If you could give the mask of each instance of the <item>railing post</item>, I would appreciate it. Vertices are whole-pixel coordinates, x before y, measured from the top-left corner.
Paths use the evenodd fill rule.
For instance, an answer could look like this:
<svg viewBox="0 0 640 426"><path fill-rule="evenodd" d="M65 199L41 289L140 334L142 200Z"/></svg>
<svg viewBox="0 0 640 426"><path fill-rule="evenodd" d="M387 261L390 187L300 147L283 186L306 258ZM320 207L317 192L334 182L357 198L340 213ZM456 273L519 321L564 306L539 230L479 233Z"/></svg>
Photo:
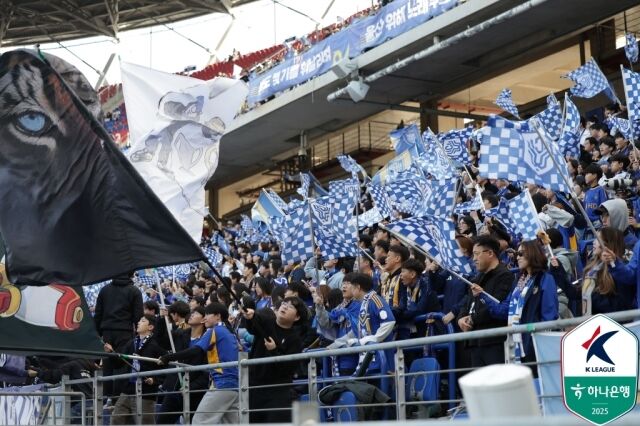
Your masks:
<svg viewBox="0 0 640 426"><path fill-rule="evenodd" d="M135 383L135 397L136 415L135 413L136 424L142 424L142 412L143 408L142 403L142 382L143 378L138 376Z"/></svg>
<svg viewBox="0 0 640 426"><path fill-rule="evenodd" d="M99 379L102 375L101 369L94 372L93 381L93 425L97 426L102 424L102 384Z"/></svg>
<svg viewBox="0 0 640 426"><path fill-rule="evenodd" d="M402 349L398 349L395 354L395 377L396 399L396 416L397 420L406 420L406 406L405 383L405 374L404 355Z"/></svg>
<svg viewBox="0 0 640 426"><path fill-rule="evenodd" d="M248 360L248 353L244 352L239 352L238 359L239 385L239 419L241 424L248 424L249 422L249 372L249 368L244 361Z"/></svg>
<svg viewBox="0 0 640 426"><path fill-rule="evenodd" d="M189 372L185 370L183 377L182 391L183 401L183 424L190 424L190 379Z"/></svg>
<svg viewBox="0 0 640 426"><path fill-rule="evenodd" d="M63 420L64 424L70 424L71 416L71 403L70 399L68 395L62 395L63 401L61 409L62 411L61 416ZM68 375L63 375L61 381L61 386L62 392L69 392L70 389L66 382L70 380Z"/></svg>
<svg viewBox="0 0 640 426"><path fill-rule="evenodd" d="M372 147L372 135L371 126L371 122L368 122L368 126L369 140L369 151L371 151Z"/></svg>
<svg viewBox="0 0 640 426"><path fill-rule="evenodd" d="M317 391L318 393L317 384L317 367L315 358L310 358L308 365L308 387L309 401L313 402L317 401Z"/></svg>

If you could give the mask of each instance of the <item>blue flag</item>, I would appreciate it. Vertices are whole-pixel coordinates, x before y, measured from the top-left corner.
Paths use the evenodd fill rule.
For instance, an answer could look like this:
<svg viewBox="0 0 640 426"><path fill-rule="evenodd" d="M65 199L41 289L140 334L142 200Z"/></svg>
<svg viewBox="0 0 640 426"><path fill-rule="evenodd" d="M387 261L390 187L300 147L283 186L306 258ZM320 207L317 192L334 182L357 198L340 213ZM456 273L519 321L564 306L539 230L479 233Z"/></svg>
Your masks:
<svg viewBox="0 0 640 426"><path fill-rule="evenodd" d="M467 148L467 144L471 137L474 128L470 126L463 129L455 129L444 133L438 134L438 138L441 142L447 156L453 161L461 165L471 164L469 152Z"/></svg>
<svg viewBox="0 0 640 426"><path fill-rule="evenodd" d="M484 210L484 204L482 199L480 187L476 185L475 196L470 200L460 204L455 207L454 213L459 214L466 214L473 211L480 211Z"/></svg>
<svg viewBox="0 0 640 426"><path fill-rule="evenodd" d="M566 192L570 191L556 168L550 155L536 132L531 130L527 123L515 123L493 114L487 121L487 126L482 129L482 142L480 150L479 169L479 175L489 179L506 179L513 182L520 181L540 185L550 189ZM564 168L563 172L568 176L566 169L566 163L558 152L552 152L559 166ZM553 151L553 144L548 144Z"/></svg>
<svg viewBox="0 0 640 426"><path fill-rule="evenodd" d="M456 175L456 171L453 167L451 161L445 152L439 141L430 129L427 129L423 134L423 139L425 147L425 154L419 157L419 164L424 171L436 179L448 179L452 178Z"/></svg>
<svg viewBox="0 0 640 426"><path fill-rule="evenodd" d="M580 155L580 140L581 136L580 121L580 113L576 106L571 100L569 96L565 92L565 116L562 125L562 133L558 141L558 146L561 153L576 158Z"/></svg>
<svg viewBox="0 0 640 426"><path fill-rule="evenodd" d="M412 124L392 131L389 135L396 154L400 154L408 149L415 148L418 155L424 153L424 149L420 132L416 124Z"/></svg>
<svg viewBox="0 0 640 426"><path fill-rule="evenodd" d="M311 181L310 177L308 173L300 173L300 178L301 186L297 189L297 193L302 196L303 200L307 199L309 195L309 190Z"/></svg>
<svg viewBox="0 0 640 426"><path fill-rule="evenodd" d="M591 58L587 63L561 77L572 80L575 84L570 90L574 96L585 98L591 98L604 91L607 96L614 102L619 103L619 101L608 81L593 58Z"/></svg>
<svg viewBox="0 0 640 426"><path fill-rule="evenodd" d="M380 185L376 185L373 182L367 185L367 191L371 196L374 205L378 210L380 214L383 218L389 217L391 214L391 210L390 205L385 188Z"/></svg>
<svg viewBox="0 0 640 426"><path fill-rule="evenodd" d="M522 235L522 239L525 241L537 240L537 233L541 230L534 205L528 190L526 188L522 193L508 201L508 205L510 221L515 227L518 234Z"/></svg>
<svg viewBox="0 0 640 426"><path fill-rule="evenodd" d="M627 69L621 66L623 86L627 103L628 116L630 121L634 124L640 121L640 74ZM636 138L640 137L636 132L635 136Z"/></svg>
<svg viewBox="0 0 640 426"><path fill-rule="evenodd" d="M305 202L292 209L284 218L283 223L283 227L286 231L283 235L282 247L281 254L284 264L293 263L313 257L313 243L311 231L311 223L307 203Z"/></svg>
<svg viewBox="0 0 640 426"><path fill-rule="evenodd" d="M274 199L273 195L267 191L263 190L260 194L251 211L253 223L257 229L261 228L261 223L265 224L268 228L271 224L274 217L283 217L286 209L286 204L278 202L277 200L282 201L276 194L277 199Z"/></svg>
<svg viewBox="0 0 640 426"><path fill-rule="evenodd" d="M404 151L392 159L373 176L372 181L373 185L384 185L396 179L398 175L402 172L410 170L415 160L418 156L415 148L411 148Z"/></svg>
<svg viewBox="0 0 640 426"><path fill-rule="evenodd" d="M495 102L495 104L512 115L519 119L520 119L519 113L517 108L514 103L512 97L512 93L510 89L504 88L499 94Z"/></svg>
<svg viewBox="0 0 640 426"><path fill-rule="evenodd" d="M428 184L424 178L418 174L409 171L399 174L397 179L385 186L387 193L387 198L391 207L396 211L413 215L423 205L425 194L425 190Z"/></svg>
<svg viewBox="0 0 640 426"><path fill-rule="evenodd" d="M638 43L633 33L627 33L625 37L625 52L626 56L630 63L638 62L639 50Z"/></svg>
<svg viewBox="0 0 640 426"><path fill-rule="evenodd" d="M431 181L431 190L429 195L425 197L425 201L420 211L415 214L418 216L428 217L449 218L452 216L454 206L456 202L458 179L445 179L447 180Z"/></svg>
<svg viewBox="0 0 640 426"><path fill-rule="evenodd" d="M357 179L358 173L362 173L364 182L369 179L367 173L362 166L357 163L350 155L338 155L337 158L342 168L346 171L352 174L353 179Z"/></svg>
<svg viewBox="0 0 640 426"><path fill-rule="evenodd" d="M547 98L547 108L534 116L538 119L551 139L555 140L559 139L562 132L563 120L563 112L561 107L554 94L550 94Z"/></svg>

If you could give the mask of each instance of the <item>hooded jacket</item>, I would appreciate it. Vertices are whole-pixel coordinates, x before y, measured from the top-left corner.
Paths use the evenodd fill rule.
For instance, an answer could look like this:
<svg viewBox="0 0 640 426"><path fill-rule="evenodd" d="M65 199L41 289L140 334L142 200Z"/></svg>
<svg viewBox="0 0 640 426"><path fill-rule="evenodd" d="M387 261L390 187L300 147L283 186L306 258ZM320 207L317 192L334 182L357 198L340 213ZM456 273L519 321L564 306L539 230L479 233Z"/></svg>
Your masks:
<svg viewBox="0 0 640 426"><path fill-rule="evenodd" d="M112 282L101 289L98 295L96 303L94 320L99 334L102 336L105 330L132 331L135 324L139 321L143 314L143 309L142 296L140 290L133 285L133 283L129 277L120 276L115 278Z"/></svg>
<svg viewBox="0 0 640 426"><path fill-rule="evenodd" d="M632 248L638 240L632 232L629 232L629 210L625 201L621 199L612 199L602 203L600 207L605 208L609 216L609 226L624 232L624 243L627 248Z"/></svg>

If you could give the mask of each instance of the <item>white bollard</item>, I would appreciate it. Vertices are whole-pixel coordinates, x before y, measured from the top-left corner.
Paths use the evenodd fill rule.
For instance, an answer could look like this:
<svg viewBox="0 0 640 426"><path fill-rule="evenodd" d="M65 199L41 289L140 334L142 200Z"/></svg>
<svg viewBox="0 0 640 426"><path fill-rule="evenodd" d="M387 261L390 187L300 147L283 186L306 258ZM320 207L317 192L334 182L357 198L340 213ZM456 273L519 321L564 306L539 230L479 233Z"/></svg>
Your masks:
<svg viewBox="0 0 640 426"><path fill-rule="evenodd" d="M509 365L493 365L481 368L462 377L459 382L470 418L474 420L507 417L532 416L541 416L538 399L535 391L531 369L521 365L507 364Z"/></svg>

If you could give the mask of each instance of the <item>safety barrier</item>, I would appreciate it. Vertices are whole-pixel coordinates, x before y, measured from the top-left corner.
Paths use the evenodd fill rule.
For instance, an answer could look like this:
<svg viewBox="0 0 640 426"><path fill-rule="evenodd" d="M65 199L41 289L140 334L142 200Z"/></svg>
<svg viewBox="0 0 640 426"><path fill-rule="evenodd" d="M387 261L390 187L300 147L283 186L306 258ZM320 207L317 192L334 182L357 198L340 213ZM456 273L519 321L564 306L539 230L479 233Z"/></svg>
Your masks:
<svg viewBox="0 0 640 426"><path fill-rule="evenodd" d="M274 410L265 408L249 407L249 395L250 391L267 390L275 392L289 391L296 388L302 391L301 401L318 401L318 392L326 386L337 383L365 381L374 384L390 397L389 401L363 404L343 396L332 405L320 406L320 420L328 421L362 420L357 410L376 407L379 411L377 419L403 421L407 419L407 409L413 407L421 409L415 417L427 418L429 408L440 405L449 406L449 417L456 418L456 407L463 401L456 397L456 375L472 370L472 368L440 368L433 364L437 368L405 372L405 355L420 350L449 350L448 360L455 360L455 344L466 340L563 329L580 324L586 317L567 319L451 334L447 334L345 348L318 350L269 358L249 359L247 353L240 353L238 361L196 366L179 366L161 370L102 377L99 372L91 379L69 380L64 379L61 384L62 391L54 394L65 397L80 396L78 392L70 392L74 385L91 383L93 388L91 415L87 416L84 407L86 401L83 394L81 419L75 419L77 424L103 424L102 414L110 415L109 411L102 412L103 396L101 382L135 379L135 422L140 425L144 416L143 398L173 394L168 391L146 396L142 391L142 381L148 377L158 377L178 373L182 375L182 390L172 393L182 397L182 411L174 412L181 416L184 424L188 423L194 413L190 410L191 398L204 391L194 391L190 389L190 374L199 371L208 371L215 368L239 367L239 388L226 390L239 391L238 412L239 423L249 423L249 413ZM280 362L307 362L307 378L292 383L249 387L249 367L268 364L276 368ZM368 371L359 377L347 376L333 377L329 374L328 359L333 357L373 352L380 368ZM613 320L626 321L640 318L640 309L608 314ZM449 387L446 398L440 399L440 389L433 389L433 385L444 383ZM72 422L70 410L63 410L65 424ZM539 394L540 398L557 398L561 395ZM437 320L440 316L436 314L426 319ZM318 363L321 363L322 374L318 374ZM559 363L561 360L551 360L546 363ZM528 365L540 365L539 361Z"/></svg>

